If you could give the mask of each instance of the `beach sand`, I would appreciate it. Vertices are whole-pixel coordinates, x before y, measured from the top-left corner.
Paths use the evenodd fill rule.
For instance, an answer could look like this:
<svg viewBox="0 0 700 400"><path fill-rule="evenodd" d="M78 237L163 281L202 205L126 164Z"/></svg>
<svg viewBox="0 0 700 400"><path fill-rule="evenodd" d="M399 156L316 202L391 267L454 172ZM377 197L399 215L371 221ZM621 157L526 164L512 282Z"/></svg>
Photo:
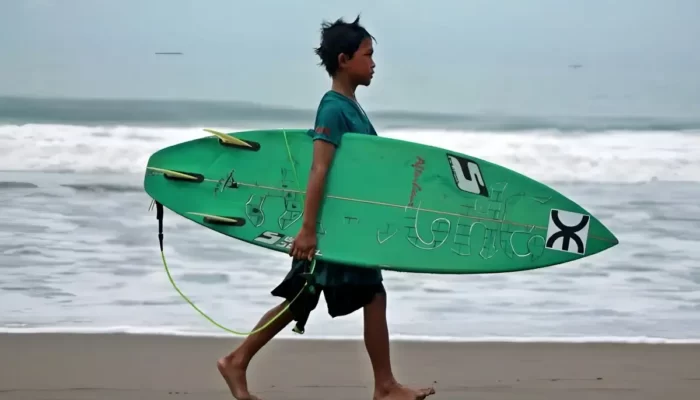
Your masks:
<svg viewBox="0 0 700 400"><path fill-rule="evenodd" d="M392 343L392 355L398 379L409 385L433 385L438 392L428 399L453 400L471 399L528 400L628 399L632 400L661 399L667 400L700 399L700 344L583 344L561 343L451 343L398 341ZM236 346L240 339L128 334L73 334L35 333L31 334L0 334L0 399L102 400L163 399L230 399L230 395L216 368L216 360ZM260 353L251 366L249 381L252 390L266 400L327 400L372 399L371 369L362 341L276 339Z"/></svg>

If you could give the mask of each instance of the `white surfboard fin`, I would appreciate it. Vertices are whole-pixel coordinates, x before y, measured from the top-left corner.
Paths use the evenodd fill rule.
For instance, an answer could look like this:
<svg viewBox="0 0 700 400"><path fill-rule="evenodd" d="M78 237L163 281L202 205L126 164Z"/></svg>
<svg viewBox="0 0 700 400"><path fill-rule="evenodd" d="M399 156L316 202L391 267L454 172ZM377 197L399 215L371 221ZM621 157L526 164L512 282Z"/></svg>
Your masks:
<svg viewBox="0 0 700 400"><path fill-rule="evenodd" d="M225 144L240 146L248 147L252 147L252 145L236 137L230 136L218 131L210 129L204 129L204 131L208 132L216 136Z"/></svg>
<svg viewBox="0 0 700 400"><path fill-rule="evenodd" d="M241 218L226 217L196 212L187 212L188 214L201 216L204 217L204 222L208 223L212 223L230 225L240 226L244 224L245 220Z"/></svg>
<svg viewBox="0 0 700 400"><path fill-rule="evenodd" d="M171 170L154 167L147 167L148 171L149 170L160 172L167 177L170 178L189 180L196 181L202 181L203 177L185 173Z"/></svg>

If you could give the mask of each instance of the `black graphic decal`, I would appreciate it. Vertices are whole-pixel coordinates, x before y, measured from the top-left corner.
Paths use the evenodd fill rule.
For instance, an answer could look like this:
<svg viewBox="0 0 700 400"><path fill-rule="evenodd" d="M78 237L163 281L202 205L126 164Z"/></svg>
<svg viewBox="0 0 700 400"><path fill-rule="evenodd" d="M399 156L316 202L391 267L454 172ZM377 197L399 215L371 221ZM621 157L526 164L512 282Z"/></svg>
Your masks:
<svg viewBox="0 0 700 400"><path fill-rule="evenodd" d="M487 197L490 197L480 168L478 164L473 161L460 156L452 155L448 154L447 156L453 175L456 184L459 189L463 191Z"/></svg>
<svg viewBox="0 0 700 400"><path fill-rule="evenodd" d="M588 233L588 225L590 220L590 216L586 215L570 213L565 213L568 215L574 215L580 217L579 222L574 225L567 225L562 222L560 216L560 210L552 210L550 214L550 223L548 231L548 237L546 243L546 248L554 249L581 254L585 254L585 243ZM572 240L575 244L576 249L573 252L570 248ZM555 246L556 242L561 239L561 246Z"/></svg>

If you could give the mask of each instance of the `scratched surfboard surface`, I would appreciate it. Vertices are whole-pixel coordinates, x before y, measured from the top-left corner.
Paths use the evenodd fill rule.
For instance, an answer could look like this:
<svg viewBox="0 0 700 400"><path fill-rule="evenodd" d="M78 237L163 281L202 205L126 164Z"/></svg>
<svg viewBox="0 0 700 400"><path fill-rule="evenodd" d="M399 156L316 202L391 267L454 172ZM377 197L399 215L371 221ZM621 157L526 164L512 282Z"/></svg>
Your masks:
<svg viewBox="0 0 700 400"><path fill-rule="evenodd" d="M599 220L580 205L551 188L512 170L478 158L444 149L395 139L346 133L327 179L326 191L319 217L317 258L365 267L409 272L462 274L508 272L546 267L590 256L615 246L619 241ZM306 185L312 160L312 140L304 130L262 130L226 134L246 141L251 147L224 144L218 136L207 136L161 149L150 157L144 179L145 190L153 198L175 213L225 235L276 251L287 252L302 223ZM162 170L184 173L196 180L167 177ZM205 217L228 217L228 223Z"/></svg>

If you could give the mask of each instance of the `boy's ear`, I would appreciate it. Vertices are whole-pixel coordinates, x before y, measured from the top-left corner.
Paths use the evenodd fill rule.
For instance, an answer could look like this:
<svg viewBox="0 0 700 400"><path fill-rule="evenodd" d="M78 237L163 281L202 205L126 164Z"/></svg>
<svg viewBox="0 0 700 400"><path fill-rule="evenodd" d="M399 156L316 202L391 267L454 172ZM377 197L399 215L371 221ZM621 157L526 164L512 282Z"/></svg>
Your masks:
<svg viewBox="0 0 700 400"><path fill-rule="evenodd" d="M338 63L340 67L348 62L348 58L345 54L341 52L338 56Z"/></svg>

